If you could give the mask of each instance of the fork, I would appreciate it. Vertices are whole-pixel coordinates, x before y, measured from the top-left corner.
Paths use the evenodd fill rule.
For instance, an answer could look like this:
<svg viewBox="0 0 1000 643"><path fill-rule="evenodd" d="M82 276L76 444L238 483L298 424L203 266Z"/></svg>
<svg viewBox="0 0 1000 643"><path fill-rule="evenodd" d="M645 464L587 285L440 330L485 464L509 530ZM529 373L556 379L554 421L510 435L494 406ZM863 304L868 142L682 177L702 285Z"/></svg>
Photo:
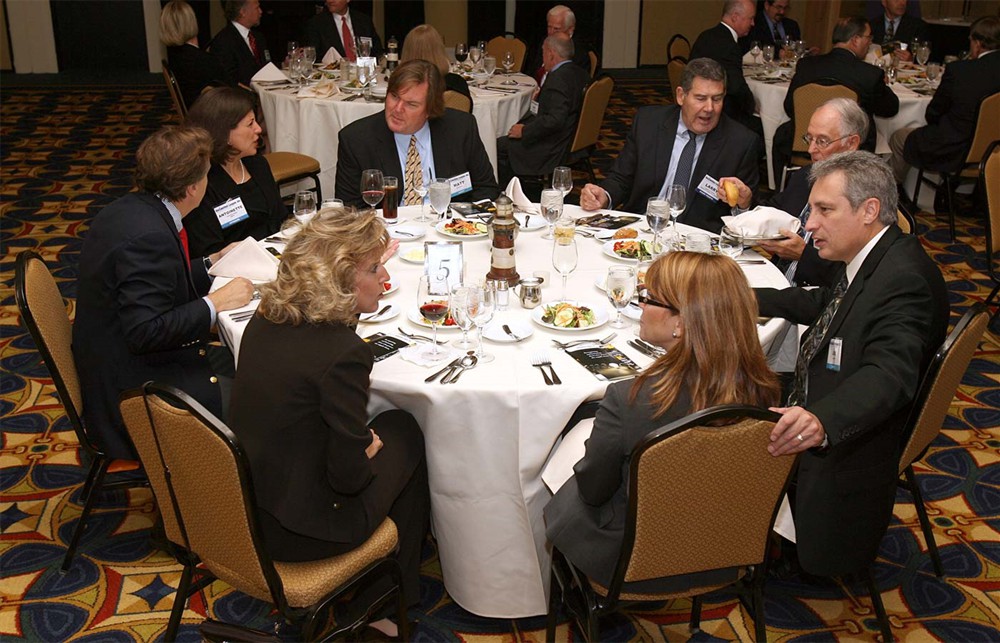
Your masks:
<svg viewBox="0 0 1000 643"><path fill-rule="evenodd" d="M564 343L554 339L551 341L561 349L565 349L584 344L589 344L593 343L600 344L605 344L609 342L617 336L617 332L613 332L605 338L594 340L590 339L576 340Z"/></svg>
<svg viewBox="0 0 1000 643"><path fill-rule="evenodd" d="M532 365L540 369L547 384L550 385L561 385L562 383L552 366L550 358L544 353L536 353L532 358ZM551 374L551 378L546 374L545 369L546 365L548 367Z"/></svg>

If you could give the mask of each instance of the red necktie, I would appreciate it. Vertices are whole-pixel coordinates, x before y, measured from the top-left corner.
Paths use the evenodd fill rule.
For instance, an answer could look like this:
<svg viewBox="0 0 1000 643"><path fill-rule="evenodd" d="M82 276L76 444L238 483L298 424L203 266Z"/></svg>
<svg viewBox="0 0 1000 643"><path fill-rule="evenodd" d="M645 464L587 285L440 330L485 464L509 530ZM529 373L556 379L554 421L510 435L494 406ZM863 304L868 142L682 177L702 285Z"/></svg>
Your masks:
<svg viewBox="0 0 1000 643"><path fill-rule="evenodd" d="M541 65L536 71L534 76L538 84L541 85L543 79L547 73L544 65Z"/></svg>
<svg viewBox="0 0 1000 643"><path fill-rule="evenodd" d="M253 54L256 61L259 65L262 62L259 49L255 38L252 32L248 32L248 42Z"/></svg>
<svg viewBox="0 0 1000 643"><path fill-rule="evenodd" d="M346 17L341 19L342 27L342 41L345 52L345 56L349 61L354 62L356 61L356 56L353 38L349 27L346 21Z"/></svg>
<svg viewBox="0 0 1000 643"><path fill-rule="evenodd" d="M187 262L189 269L190 267L190 255L188 241L188 237L186 229L182 227L178 232L181 243L184 251L184 255Z"/></svg>

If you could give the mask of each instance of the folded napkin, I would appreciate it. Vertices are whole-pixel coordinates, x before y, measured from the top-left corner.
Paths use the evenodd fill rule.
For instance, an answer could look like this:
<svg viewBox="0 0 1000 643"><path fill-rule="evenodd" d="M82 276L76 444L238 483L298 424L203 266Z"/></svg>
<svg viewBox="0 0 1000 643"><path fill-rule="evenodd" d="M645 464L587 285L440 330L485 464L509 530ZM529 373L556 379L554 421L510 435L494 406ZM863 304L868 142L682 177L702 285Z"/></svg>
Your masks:
<svg viewBox="0 0 1000 643"><path fill-rule="evenodd" d="M447 346L439 346L439 350L446 356L436 361L429 361L421 357L421 353L427 346L417 344L408 346L400 350L399 354L401 358L416 365L428 367L437 366L442 368L456 358L462 356L463 353Z"/></svg>
<svg viewBox="0 0 1000 643"><path fill-rule="evenodd" d="M253 81L262 81L266 82L281 81L288 81L289 79L281 70L269 61L265 66L260 69L251 79Z"/></svg>
<svg viewBox="0 0 1000 643"><path fill-rule="evenodd" d="M748 51L742 58L742 65L750 65L755 63L755 59L751 52Z"/></svg>
<svg viewBox="0 0 1000 643"><path fill-rule="evenodd" d="M300 98L329 98L339 93L339 89L334 81L330 80L323 80L314 85L304 87L298 91L296 95Z"/></svg>
<svg viewBox="0 0 1000 643"><path fill-rule="evenodd" d="M509 182L504 192L512 201L515 206L522 208L529 208L533 205L529 198L524 194L518 177L514 176Z"/></svg>
<svg viewBox="0 0 1000 643"><path fill-rule="evenodd" d="M723 216L722 219L725 226L733 230L742 230L743 235L753 237L776 237L780 235L779 229L786 229L797 232L801 224L798 218L784 211L771 207L759 206L736 216Z"/></svg>
<svg viewBox="0 0 1000 643"><path fill-rule="evenodd" d="M331 46L323 56L321 60L322 63L336 63L340 61L342 57L339 53L335 48Z"/></svg>
<svg viewBox="0 0 1000 643"><path fill-rule="evenodd" d="M255 281L273 281L277 275L278 259L268 252L253 237L247 237L210 268L209 274L214 277L242 277Z"/></svg>

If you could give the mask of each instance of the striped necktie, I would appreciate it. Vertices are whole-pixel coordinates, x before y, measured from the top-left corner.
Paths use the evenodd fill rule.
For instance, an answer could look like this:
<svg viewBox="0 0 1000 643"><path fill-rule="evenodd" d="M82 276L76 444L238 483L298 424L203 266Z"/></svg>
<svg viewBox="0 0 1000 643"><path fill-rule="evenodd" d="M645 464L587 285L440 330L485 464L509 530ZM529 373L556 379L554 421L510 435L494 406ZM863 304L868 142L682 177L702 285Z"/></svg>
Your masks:
<svg viewBox="0 0 1000 643"><path fill-rule="evenodd" d="M685 145L681 153L675 173L673 183L688 188L690 183L696 149L696 135L692 130L687 130L689 140Z"/></svg>
<svg viewBox="0 0 1000 643"><path fill-rule="evenodd" d="M411 135L407 152L404 176L405 185L404 198L404 205L421 205L423 200L416 190L417 186L423 185L423 170L421 160L417 149L415 136Z"/></svg>
<svg viewBox="0 0 1000 643"><path fill-rule="evenodd" d="M811 232L805 231L805 224L809 217L810 207L808 202L799 214L800 226L798 232L799 236L803 238L807 245L811 238ZM789 283L795 284L794 279L797 270L798 260L790 262L785 272L785 276Z"/></svg>
<svg viewBox="0 0 1000 643"><path fill-rule="evenodd" d="M788 398L787 406L805 406L808 393L808 374L809 366L823 342L848 288L848 280L845 272L835 289L831 299L817 321L807 330L803 338L796 364L793 389Z"/></svg>

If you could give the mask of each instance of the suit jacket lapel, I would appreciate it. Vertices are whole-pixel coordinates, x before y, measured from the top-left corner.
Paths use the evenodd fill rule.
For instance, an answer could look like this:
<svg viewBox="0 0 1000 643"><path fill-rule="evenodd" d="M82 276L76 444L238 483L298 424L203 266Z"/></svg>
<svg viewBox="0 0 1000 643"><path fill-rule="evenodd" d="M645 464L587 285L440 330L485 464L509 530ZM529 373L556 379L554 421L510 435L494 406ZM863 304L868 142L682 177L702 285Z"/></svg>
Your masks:
<svg viewBox="0 0 1000 643"><path fill-rule="evenodd" d="M675 107L670 116L663 120L662 124L657 133L660 140L655 142L656 154L654 164L654 176L657 182L654 187L654 192L658 194L665 180L668 171L680 115L680 109Z"/></svg>
<svg viewBox="0 0 1000 643"><path fill-rule="evenodd" d="M378 143L375 147L379 156L380 166L386 169L384 173L387 176L396 176L402 184L403 177L393 132L388 127L385 121L384 111L379 113L381 117L377 133ZM437 158L435 154L435 162L437 168Z"/></svg>
<svg viewBox="0 0 1000 643"><path fill-rule="evenodd" d="M162 219L164 224L171 232L184 269L191 297L196 298L198 290L195 285L189 262L185 258L186 254L178 232L167 208L155 195L148 195L156 210Z"/></svg>
<svg viewBox="0 0 1000 643"><path fill-rule="evenodd" d="M727 116L721 115L719 125L707 134L696 164L692 171L692 181L707 174L707 168L713 165L716 158L723 148L725 141L725 132L727 125ZM698 185L694 185L689 191L688 202L689 207L694 199L691 194ZM720 177L712 177L717 179Z"/></svg>

